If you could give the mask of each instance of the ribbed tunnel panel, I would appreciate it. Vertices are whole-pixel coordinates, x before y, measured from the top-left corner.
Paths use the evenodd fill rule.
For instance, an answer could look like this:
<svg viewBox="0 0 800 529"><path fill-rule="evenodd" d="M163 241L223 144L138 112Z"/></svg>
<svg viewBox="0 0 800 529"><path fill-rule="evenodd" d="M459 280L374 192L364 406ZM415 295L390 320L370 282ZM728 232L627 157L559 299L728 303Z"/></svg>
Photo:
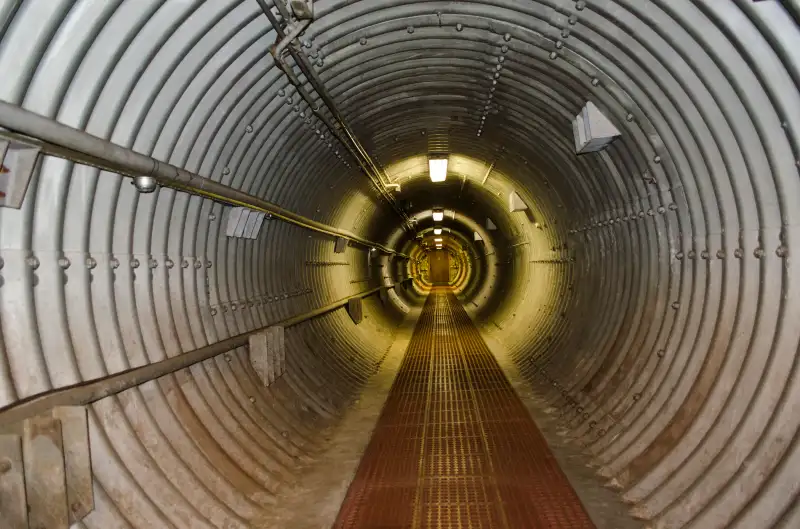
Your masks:
<svg viewBox="0 0 800 529"><path fill-rule="evenodd" d="M280 492L326 449L326 432L340 423L392 345L399 324L428 291L425 261L434 226L444 230L458 297L487 342L495 341L536 391L538 406L557 423L567 448L589 455L592 471L653 528L793 527L798 517L800 397L797 252L800 149L800 6L796 0L484 0L473 1L315 0L312 19L278 65L269 50L299 22L280 0L0 0L0 153L0 419L1 468L0 491L18 483L23 408L54 425L48 402L88 410L93 507L76 527L247 527L272 510ZM267 387L254 368L247 336L285 322L285 372ZM596 105L621 135L602 151L577 155L571 122L588 101ZM245 236L230 227L241 207L263 214L259 228ZM428 177L428 157L448 156L448 180L434 185ZM21 160L33 161L29 182L16 181ZM508 208L514 192L527 209ZM139 377L147 367L162 375Z"/></svg>

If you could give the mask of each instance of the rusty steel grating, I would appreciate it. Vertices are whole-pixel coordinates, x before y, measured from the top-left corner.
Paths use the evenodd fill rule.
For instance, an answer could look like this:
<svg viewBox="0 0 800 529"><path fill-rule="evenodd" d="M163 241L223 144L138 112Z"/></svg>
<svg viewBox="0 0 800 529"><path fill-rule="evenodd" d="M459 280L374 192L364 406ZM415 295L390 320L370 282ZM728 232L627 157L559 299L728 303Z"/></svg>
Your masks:
<svg viewBox="0 0 800 529"><path fill-rule="evenodd" d="M461 305L447 289L437 288L429 296L383 411L334 526L341 529L427 527L446 529L493 528L590 529L594 526L536 426Z"/></svg>

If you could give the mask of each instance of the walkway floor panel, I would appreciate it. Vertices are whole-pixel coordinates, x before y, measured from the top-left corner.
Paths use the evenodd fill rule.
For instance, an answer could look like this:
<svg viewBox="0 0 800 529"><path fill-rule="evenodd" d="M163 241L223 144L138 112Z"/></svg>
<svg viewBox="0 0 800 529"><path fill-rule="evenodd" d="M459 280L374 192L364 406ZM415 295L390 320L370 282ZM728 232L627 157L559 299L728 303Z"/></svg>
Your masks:
<svg viewBox="0 0 800 529"><path fill-rule="evenodd" d="M434 289L428 299L376 428L340 511L335 527L343 529L378 528L483 528L590 529L594 526L535 424L460 303L447 289Z"/></svg>

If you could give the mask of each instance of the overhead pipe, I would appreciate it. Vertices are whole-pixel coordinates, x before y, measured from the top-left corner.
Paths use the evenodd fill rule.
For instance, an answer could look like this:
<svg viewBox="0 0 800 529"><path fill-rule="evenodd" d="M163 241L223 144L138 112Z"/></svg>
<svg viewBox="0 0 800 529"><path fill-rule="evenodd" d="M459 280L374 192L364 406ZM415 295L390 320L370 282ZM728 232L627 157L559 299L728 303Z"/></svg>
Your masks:
<svg viewBox="0 0 800 529"><path fill-rule="evenodd" d="M0 100L0 126L38 141L43 153L48 154L131 177L145 192L152 190L152 178L160 185L208 198L264 212L286 222L326 235L344 238L363 246L377 249L386 254L408 257L385 246L350 232L315 221L257 197L189 171L158 160L9 103ZM14 138L15 134L1 133L4 137ZM143 178L144 182L135 181Z"/></svg>
<svg viewBox="0 0 800 529"><path fill-rule="evenodd" d="M353 131L339 110L335 102L326 89L324 84L312 67L306 56L298 52L290 41L295 40L307 25L302 25L303 20L287 35L265 0L256 0L277 34L278 42L273 48L273 56L277 64L293 84L312 110L326 125L332 133L347 149L355 159L359 166L373 183L383 198L402 219L404 228L411 229L408 215L398 206L395 200L387 190L388 179L383 174L383 170L374 162ZM335 124L331 124L319 111L308 95L290 67L283 62L281 55L284 49L288 50L300 70L317 93L335 120ZM290 15L286 7L279 2L273 2L288 26Z"/></svg>

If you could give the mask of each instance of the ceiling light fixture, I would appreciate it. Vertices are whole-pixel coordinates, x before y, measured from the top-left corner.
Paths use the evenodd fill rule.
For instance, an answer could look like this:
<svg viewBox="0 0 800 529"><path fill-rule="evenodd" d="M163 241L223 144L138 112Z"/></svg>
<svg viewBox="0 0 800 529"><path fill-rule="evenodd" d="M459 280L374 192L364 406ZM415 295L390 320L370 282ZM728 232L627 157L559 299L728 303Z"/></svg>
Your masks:
<svg viewBox="0 0 800 529"><path fill-rule="evenodd" d="M435 228L434 231L434 235L441 235L442 233L442 229L440 228Z"/></svg>
<svg viewBox="0 0 800 529"><path fill-rule="evenodd" d="M435 238L435 242L438 243L442 243L443 241L443 239L441 238Z"/></svg>
<svg viewBox="0 0 800 529"><path fill-rule="evenodd" d="M434 209L432 214L433 216L433 220L436 222L442 221L444 217L444 211L441 209Z"/></svg>
<svg viewBox="0 0 800 529"><path fill-rule="evenodd" d="M429 161L429 175L432 182L443 182L447 179L448 159L446 158L431 158Z"/></svg>

